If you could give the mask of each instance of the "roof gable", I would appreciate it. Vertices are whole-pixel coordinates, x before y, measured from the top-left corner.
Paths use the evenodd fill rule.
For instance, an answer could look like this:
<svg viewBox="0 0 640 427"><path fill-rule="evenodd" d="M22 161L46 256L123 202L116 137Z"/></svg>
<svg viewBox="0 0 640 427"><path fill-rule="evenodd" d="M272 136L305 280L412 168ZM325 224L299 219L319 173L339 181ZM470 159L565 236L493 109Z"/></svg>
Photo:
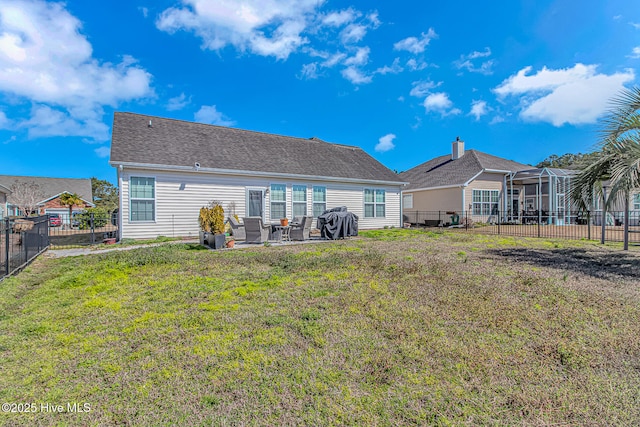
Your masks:
<svg viewBox="0 0 640 427"><path fill-rule="evenodd" d="M232 170L236 171L354 179L369 181L401 182L400 177L358 147L327 143L316 138L305 139L150 116L116 112L114 118L110 163L114 165L125 163L171 166L192 167L197 163L204 169Z"/></svg>

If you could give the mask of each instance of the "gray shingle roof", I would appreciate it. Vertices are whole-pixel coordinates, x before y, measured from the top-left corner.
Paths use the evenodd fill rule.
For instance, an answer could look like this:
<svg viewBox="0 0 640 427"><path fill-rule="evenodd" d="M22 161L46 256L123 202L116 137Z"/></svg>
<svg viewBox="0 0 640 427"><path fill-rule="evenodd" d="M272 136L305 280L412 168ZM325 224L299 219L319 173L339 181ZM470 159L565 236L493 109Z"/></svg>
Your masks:
<svg viewBox="0 0 640 427"><path fill-rule="evenodd" d="M75 193L79 195L83 200L93 203L92 194L91 179L57 178L0 175L0 186L10 189L17 180L19 183L26 182L34 182L39 186L43 196L42 201L47 200L64 192ZM11 202L11 196L9 193L7 201Z"/></svg>
<svg viewBox="0 0 640 427"><path fill-rule="evenodd" d="M193 167L196 162L203 168L341 178L372 181L402 182L399 176L376 160L360 148L324 142L316 138L305 139L177 120L122 112L115 112L114 117L110 162L113 166L122 163L137 163L170 166Z"/></svg>
<svg viewBox="0 0 640 427"><path fill-rule="evenodd" d="M404 190L440 187L447 186L463 185L480 172L485 169L492 170L498 170L517 171L531 169L531 166L519 163L474 150L467 150L463 156L455 160L451 160L451 154L437 157L400 174L401 179L410 183Z"/></svg>

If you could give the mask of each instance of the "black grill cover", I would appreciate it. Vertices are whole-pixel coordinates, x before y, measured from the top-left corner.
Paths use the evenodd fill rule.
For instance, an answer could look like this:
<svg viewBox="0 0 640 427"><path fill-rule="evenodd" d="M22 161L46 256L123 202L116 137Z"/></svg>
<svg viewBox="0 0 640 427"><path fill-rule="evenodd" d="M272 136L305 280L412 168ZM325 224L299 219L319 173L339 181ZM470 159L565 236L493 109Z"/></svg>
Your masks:
<svg viewBox="0 0 640 427"><path fill-rule="evenodd" d="M317 227L321 232L321 237L334 240L358 235L358 216L348 211L346 206L342 206L324 211L322 215L318 216L317 221Z"/></svg>

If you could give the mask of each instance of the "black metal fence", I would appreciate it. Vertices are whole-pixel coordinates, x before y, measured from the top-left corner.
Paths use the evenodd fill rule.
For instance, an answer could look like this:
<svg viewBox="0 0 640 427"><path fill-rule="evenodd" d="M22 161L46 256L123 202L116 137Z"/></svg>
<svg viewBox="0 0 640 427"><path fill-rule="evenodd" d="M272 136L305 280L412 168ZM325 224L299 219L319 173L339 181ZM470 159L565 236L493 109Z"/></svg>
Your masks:
<svg viewBox="0 0 640 427"><path fill-rule="evenodd" d="M49 233L52 247L87 245L102 243L107 239L113 239L118 237L118 216L117 212L75 212L70 215L67 211L66 213L59 213L49 214Z"/></svg>
<svg viewBox="0 0 640 427"><path fill-rule="evenodd" d="M27 265L47 248L50 244L48 230L48 218L45 214L44 216L23 218L6 218L0 221L0 279L1 279L23 268Z"/></svg>
<svg viewBox="0 0 640 427"><path fill-rule="evenodd" d="M413 225L432 227L455 228L488 234L546 238L598 240L623 242L625 237L624 222L624 211L610 211L603 217L602 212L571 212L526 211L517 213L494 211L490 214L479 214L472 211L459 212L445 211L413 211L404 213L404 221ZM629 212L628 242L633 243L640 243L640 211L634 210Z"/></svg>

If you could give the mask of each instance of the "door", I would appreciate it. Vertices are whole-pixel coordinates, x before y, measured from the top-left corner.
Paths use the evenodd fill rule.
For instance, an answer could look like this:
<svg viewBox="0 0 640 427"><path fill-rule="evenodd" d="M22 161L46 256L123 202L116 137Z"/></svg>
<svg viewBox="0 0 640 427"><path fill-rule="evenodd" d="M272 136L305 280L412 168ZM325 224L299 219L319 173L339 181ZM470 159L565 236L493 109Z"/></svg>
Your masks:
<svg viewBox="0 0 640 427"><path fill-rule="evenodd" d="M248 216L256 216L260 217L264 219L264 189L248 189Z"/></svg>

